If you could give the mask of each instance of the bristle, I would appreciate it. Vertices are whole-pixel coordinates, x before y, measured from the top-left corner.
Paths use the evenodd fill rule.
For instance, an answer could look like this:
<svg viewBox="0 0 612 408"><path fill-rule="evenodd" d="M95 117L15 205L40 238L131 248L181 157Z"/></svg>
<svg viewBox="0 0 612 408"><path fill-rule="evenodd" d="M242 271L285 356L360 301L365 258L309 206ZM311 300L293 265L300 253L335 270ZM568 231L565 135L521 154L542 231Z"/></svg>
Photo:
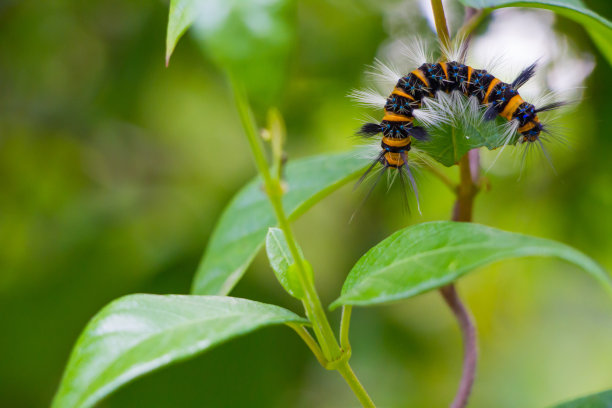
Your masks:
<svg viewBox="0 0 612 408"><path fill-rule="evenodd" d="M430 137L428 133L423 127L418 126L414 127L410 130L410 136L417 140L422 141L426 141L430 139Z"/></svg>
<svg viewBox="0 0 612 408"><path fill-rule="evenodd" d="M571 102L565 101L561 101L557 102L554 102L547 105L545 105L536 109L535 112L542 112L551 111L567 105L571 104Z"/></svg>
<svg viewBox="0 0 612 408"><path fill-rule="evenodd" d="M389 63L383 63L380 59L375 59L374 64L369 67L370 68L367 72L367 74L371 75L374 79L379 81L385 84L385 85L394 86L397 82L403 75L399 69Z"/></svg>
<svg viewBox="0 0 612 408"><path fill-rule="evenodd" d="M349 224L351 222L368 199L384 174L387 170L389 166L383 166L378 172L375 180L364 197L355 211L354 211L349 220ZM371 171L377 163L375 162L368 170L368 172L362 176L359 182L360 184L364 180L366 175Z"/></svg>
<svg viewBox="0 0 612 408"><path fill-rule="evenodd" d="M374 90L370 88L362 90L352 90L348 96L353 99L358 103L362 105L379 109L384 107L386 102L386 98L382 95Z"/></svg>
<svg viewBox="0 0 612 408"><path fill-rule="evenodd" d="M439 42L441 53L441 59L444 61L456 61L462 63L464 63L467 58L468 50L468 43L465 37L456 37L447 45L441 41Z"/></svg>
<svg viewBox="0 0 612 408"><path fill-rule="evenodd" d="M415 110L413 113L416 119L428 126L439 127L445 124L451 124L453 121L451 108L452 102L450 96L442 92L438 92L434 98L423 98L421 109Z"/></svg>
<svg viewBox="0 0 612 408"><path fill-rule="evenodd" d="M561 106L569 106L578 104L580 102L580 98L575 95L582 90L582 88L571 88L561 91L551 91L541 94L536 95L532 97L530 101L537 109L545 106L559 103L563 102Z"/></svg>
<svg viewBox="0 0 612 408"><path fill-rule="evenodd" d="M363 182L367 177L374 167L380 162L383 157L385 153L384 151L380 152L379 152L378 156L373 160L371 164L368 168L356 183L355 182L354 190L358 188Z"/></svg>
<svg viewBox="0 0 612 408"><path fill-rule="evenodd" d="M403 152L401 154L404 161L404 165L398 170L403 171L405 171L408 177L409 181L416 199L418 212L422 215L421 209L420 206L420 201L417 187L416 182L410 169L406 154L407 153Z"/></svg>
<svg viewBox="0 0 612 408"><path fill-rule="evenodd" d="M538 143L540 150L540 151L544 156L551 167L551 170L552 168L554 174L557 175L557 172L552 160L548 152L541 139L538 139Z"/></svg>
<svg viewBox="0 0 612 408"><path fill-rule="evenodd" d="M516 79L512 82L511 87L515 89L515 90L519 88L532 78L535 74L537 63L537 61L531 65L526 68L518 75Z"/></svg>
<svg viewBox="0 0 612 408"><path fill-rule="evenodd" d="M495 104L491 103L486 110L482 118L486 121L490 121L496 119L499 113L499 111Z"/></svg>
<svg viewBox="0 0 612 408"><path fill-rule="evenodd" d="M487 58L488 59L477 65L490 72L497 72L499 67L506 65L506 60L507 58L505 54L497 53Z"/></svg>
<svg viewBox="0 0 612 408"><path fill-rule="evenodd" d="M430 103L425 102L434 99L426 98L421 109L415 110L413 112L414 117L420 122L427 126L432 127L439 127L446 123L446 124L450 123L448 115L443 111L442 115L438 110L432 108Z"/></svg>
<svg viewBox="0 0 612 408"><path fill-rule="evenodd" d="M419 66L425 62L429 62L432 61L432 56L428 53L427 48L423 40L419 37L410 38L407 42L401 42L399 51L401 55L405 61L401 61L410 69L413 69Z"/></svg>
<svg viewBox="0 0 612 408"><path fill-rule="evenodd" d="M382 132L382 128L383 129L381 125L376 123L365 123L360 129L358 133L359 134L368 137L376 135Z"/></svg>
<svg viewBox="0 0 612 408"><path fill-rule="evenodd" d="M413 111L414 117L428 127L438 128L444 125L456 125L462 123L476 127L480 125L483 120L484 112L483 108L479 104L477 98L473 96L467 97L458 91L454 91L449 94L438 92L434 98L424 98L421 109Z"/></svg>
<svg viewBox="0 0 612 408"><path fill-rule="evenodd" d="M486 170L485 173L490 171L494 166L497 161L505 149L511 142L513 138L517 136L517 130L519 126L519 122L516 120L512 120L503 125L503 126L499 141L501 145L498 152L493 161Z"/></svg>

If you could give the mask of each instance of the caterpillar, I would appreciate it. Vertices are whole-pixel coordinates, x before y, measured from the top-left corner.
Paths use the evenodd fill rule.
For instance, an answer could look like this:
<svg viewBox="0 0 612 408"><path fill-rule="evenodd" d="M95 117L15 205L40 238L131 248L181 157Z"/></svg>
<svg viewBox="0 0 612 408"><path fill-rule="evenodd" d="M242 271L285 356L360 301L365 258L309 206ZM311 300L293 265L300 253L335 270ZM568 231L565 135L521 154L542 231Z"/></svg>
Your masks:
<svg viewBox="0 0 612 408"><path fill-rule="evenodd" d="M407 154L411 150L412 140L425 141L431 139L428 133L423 127L414 125L415 113L417 116L425 98L434 98L440 91L447 94L458 92L467 97L475 97L479 105L487 107L482 118L486 121L491 121L499 116L511 122L512 128L509 135L504 142L504 147L513 135L518 131L520 143L532 143L538 141L542 132L547 130L541 122L538 113L552 110L567 104L563 102L551 103L538 108L524 100L517 90L530 80L536 72L536 62L527 67L510 83L505 83L484 69L477 69L463 63L467 49L459 49L459 60L423 63L418 68L399 78L391 93L384 101L384 116L379 123L370 122L363 125L357 133L365 137L372 137L382 133L381 150L372 164L362 176L358 183L359 185L379 162L383 167L381 174L388 169L399 169L400 180L404 185L404 178L408 178L417 197L416 186L408 164ZM365 99L367 104L368 93L353 95L360 99Z"/></svg>

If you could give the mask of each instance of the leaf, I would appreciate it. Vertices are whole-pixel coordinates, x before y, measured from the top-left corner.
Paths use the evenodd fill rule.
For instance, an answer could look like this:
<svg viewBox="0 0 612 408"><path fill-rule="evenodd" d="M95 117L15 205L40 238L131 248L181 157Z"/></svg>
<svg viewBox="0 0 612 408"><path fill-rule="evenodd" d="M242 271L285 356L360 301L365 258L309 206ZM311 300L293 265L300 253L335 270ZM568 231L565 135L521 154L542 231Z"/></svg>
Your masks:
<svg viewBox="0 0 612 408"><path fill-rule="evenodd" d="M458 91L448 94L439 91L434 98L425 98L420 111L430 117L446 117L450 119L450 123L439 122L431 126L417 120L417 124L424 125L430 135L430 140L413 142L416 147L447 167L456 164L470 150L484 146L491 150L502 146L506 140L504 133L507 129L507 122L501 118L490 122L482 120L486 107L479 105L475 97L466 97ZM509 140L510 144L514 144L518 138L518 133L514 140Z"/></svg>
<svg viewBox="0 0 612 408"><path fill-rule="evenodd" d="M571 401L556 405L552 408L612 408L612 390L602 392L587 396Z"/></svg>
<svg viewBox="0 0 612 408"><path fill-rule="evenodd" d="M285 323L306 323L306 320L287 310L276 306L243 299L211 296L163 295L136 294L124 297L112 302L101 310L87 325L74 347L59 388L52 404L52 408L83 408L93 406L103 398L133 379L172 363L186 359L230 339L250 332L261 327Z"/></svg>
<svg viewBox="0 0 612 408"><path fill-rule="evenodd" d="M178 41L197 18L199 14L197 2L196 0L171 0L170 5L166 41L166 64L167 66Z"/></svg>
<svg viewBox="0 0 612 408"><path fill-rule="evenodd" d="M535 256L543 256L560 258L579 266L598 280L612 293L612 285L609 275L598 264L582 253L566 245L549 240L503 231L477 224L444 221L424 223L403 229L395 233L368 251L357 263L350 272L343 286L341 296L330 306L334 308L340 305L372 305L410 297L448 284L478 267L506 259Z"/></svg>
<svg viewBox="0 0 612 408"><path fill-rule="evenodd" d="M582 1L578 0L530 0L526 1L508 0L459 0L466 6L477 8L525 7L540 8L551 10L566 17L575 21L583 26L591 36L593 40L610 64L612 64L612 22L609 21L586 7Z"/></svg>
<svg viewBox="0 0 612 408"><path fill-rule="evenodd" d="M222 68L241 78L249 92L250 98L267 106L278 96L286 79L289 54L295 42L294 5L293 0L171 0L169 14L166 44L166 60L167 64L178 41L188 28L193 26L193 35L207 56Z"/></svg>
<svg viewBox="0 0 612 408"><path fill-rule="evenodd" d="M269 228L266 240L266 247L268 258L278 280L286 291L291 295L299 299L304 298L304 293L297 274L295 261L290 251L284 234L282 230L278 228ZM303 258L301 248L298 248L303 262L308 265Z"/></svg>
<svg viewBox="0 0 612 408"><path fill-rule="evenodd" d="M234 197L221 216L214 230L192 285L192 294L216 294L223 295L229 293L242 276L254 257L263 245L268 228L276 225L276 219L267 197L262 190L261 181L257 178L251 182ZM292 221L320 200L358 176L368 163L365 159L359 157L358 150L345 153L322 155L290 162L286 169L286 178L288 190L283 199L285 211Z"/></svg>

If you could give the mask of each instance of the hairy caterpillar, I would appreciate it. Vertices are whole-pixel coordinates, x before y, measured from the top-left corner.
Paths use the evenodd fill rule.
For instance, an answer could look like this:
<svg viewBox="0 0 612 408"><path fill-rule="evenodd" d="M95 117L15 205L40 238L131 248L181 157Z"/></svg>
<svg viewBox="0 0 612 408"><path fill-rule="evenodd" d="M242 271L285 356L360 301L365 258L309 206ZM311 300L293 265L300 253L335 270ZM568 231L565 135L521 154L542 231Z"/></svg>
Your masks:
<svg viewBox="0 0 612 408"><path fill-rule="evenodd" d="M367 123L362 126L358 133L369 138L382 133L381 150L372 164L363 175L358 183L359 185L378 163L382 164L381 176L388 168L398 169L400 180L404 185L404 178L408 178L416 194L416 186L408 165L407 154L411 149L412 140L427 141L430 137L427 131L422 127L414 125L415 114L418 120L420 110L425 98L434 98L440 92L447 93L460 93L468 98L476 98L478 105L486 107L482 119L489 122L499 116L511 122L509 136L504 138L504 146L518 131L520 143L531 143L539 141L541 132L547 130L541 122L538 113L552 110L564 105L564 102L555 102L538 108L524 100L517 90L534 76L536 69L535 63L524 69L512 83L505 83L484 69L477 69L463 63L467 50L461 46L458 51L458 60L424 63L406 75L400 77L391 93L384 101L384 115L380 123ZM372 104L369 99L375 97L366 92L358 92L353 95L364 103Z"/></svg>

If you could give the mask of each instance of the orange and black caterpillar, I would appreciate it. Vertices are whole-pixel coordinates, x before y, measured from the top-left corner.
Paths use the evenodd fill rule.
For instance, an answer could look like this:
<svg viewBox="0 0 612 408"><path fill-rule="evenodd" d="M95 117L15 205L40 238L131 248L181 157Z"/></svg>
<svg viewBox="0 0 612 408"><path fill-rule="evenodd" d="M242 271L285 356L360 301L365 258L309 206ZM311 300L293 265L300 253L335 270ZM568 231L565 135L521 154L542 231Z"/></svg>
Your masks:
<svg viewBox="0 0 612 408"><path fill-rule="evenodd" d="M428 135L424 128L413 125L414 118L413 111L420 108L423 98L433 98L438 91L447 93L458 91L468 97L473 96L477 98L479 103L488 107L484 114L484 120L494 120L498 115L510 121L517 120L517 130L520 134L520 142L536 142L544 128L538 117L538 112L548 111L563 106L563 102L551 104L538 108L522 99L517 90L535 74L536 65L535 63L523 70L511 84L504 83L485 70L475 69L459 62L424 63L419 68L400 78L392 92L386 100L383 120L379 123L365 123L358 133L367 136L373 136L382 133L382 150L374 163L363 176L362 181L378 161L386 168L405 169L414 187L414 183L407 164L406 155L411 148L412 139L427 141ZM400 181L404 179L400 170Z"/></svg>

